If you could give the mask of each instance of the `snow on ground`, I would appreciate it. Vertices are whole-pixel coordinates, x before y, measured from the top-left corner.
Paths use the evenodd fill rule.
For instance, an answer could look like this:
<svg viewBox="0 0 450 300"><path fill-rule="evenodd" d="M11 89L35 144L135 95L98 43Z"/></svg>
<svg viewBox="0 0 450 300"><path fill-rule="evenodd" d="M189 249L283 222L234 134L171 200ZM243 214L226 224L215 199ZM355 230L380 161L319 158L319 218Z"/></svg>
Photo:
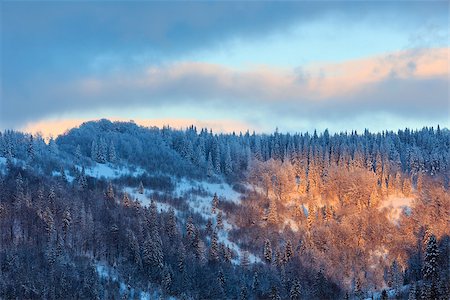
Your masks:
<svg viewBox="0 0 450 300"><path fill-rule="evenodd" d="M111 271L111 269L108 265L98 262L95 266L97 272L100 278L111 278L111 280L116 281L117 281L117 275L116 273Z"/></svg>
<svg viewBox="0 0 450 300"><path fill-rule="evenodd" d="M69 175L67 170L65 170L65 172L66 178L69 183L72 183L74 181L75 177L74 177L70 175ZM61 173L58 171L52 171L52 176L54 177L61 176Z"/></svg>
<svg viewBox="0 0 450 300"><path fill-rule="evenodd" d="M212 200L215 192L218 196L220 201L231 201L235 203L240 203L240 193L233 190L231 186L225 183L218 184L205 182L191 181L183 179L177 184L174 194L179 197L183 197L192 212L200 214L205 220L211 219L215 221L219 208L215 214L212 213ZM219 241L234 251L239 255L241 255L241 249L237 244L229 239L228 232L234 227L227 219L226 213L222 212L224 229L219 231L218 236ZM146 206L150 205L150 196L153 191L145 188L144 194L139 194L136 188L129 187L125 187L123 191L129 194L132 200L137 199L142 205ZM168 211L171 206L165 203L155 202L159 211ZM251 263L257 263L261 261L260 258L249 252L249 259ZM240 258L232 260L234 264L240 264ZM180 212L175 209L176 215L181 215Z"/></svg>
<svg viewBox="0 0 450 300"><path fill-rule="evenodd" d="M400 286L398 291L394 289L386 289L387 295L388 295L388 299L397 299L396 296L397 292L403 293L404 294L406 293L407 294L410 289L410 285L408 284ZM370 295L370 297L363 299L366 300L381 300L381 296L382 292L381 291L378 291L369 293Z"/></svg>
<svg viewBox="0 0 450 300"><path fill-rule="evenodd" d="M120 295L128 295L129 298L134 299L138 297L138 299L144 300L159 299L160 295L160 291L156 290L152 293L136 290L118 278L117 272L115 270L105 263L97 262L95 265L96 272L101 279L109 279L115 282L119 282L120 290ZM170 299L177 299L172 297L167 298ZM135 298L135 293L137 294Z"/></svg>
<svg viewBox="0 0 450 300"><path fill-rule="evenodd" d="M383 201L380 207L380 209L387 209L388 211L388 216L390 220L391 221L397 225L400 218L400 217L403 212L407 214L408 216L411 212L411 204L414 199L410 197L402 197L390 195L387 199Z"/></svg>
<svg viewBox="0 0 450 300"><path fill-rule="evenodd" d="M184 179L177 184L175 193L179 196L184 196L192 211L198 213L206 220L210 218L215 219L217 215L212 213L212 200L215 192L219 198L219 201L230 201L237 204L240 203L240 198L241 194L233 190L231 186L225 183L218 184L203 182L190 182ZM223 219L224 229L219 231L218 236L219 241L234 251L240 256L242 252L239 245L229 239L228 232L234 227L227 219L227 215L223 212ZM249 259L250 263L257 263L261 261L258 257L251 253L249 253ZM199 189L206 191L207 196L198 195L194 192ZM240 258L232 260L234 264L240 264Z"/></svg>
<svg viewBox="0 0 450 300"><path fill-rule="evenodd" d="M284 226L289 226L293 232L297 232L299 229L298 225L297 224L294 220L290 219L286 219L284 222Z"/></svg>
<svg viewBox="0 0 450 300"><path fill-rule="evenodd" d="M117 168L110 164L104 164L96 163L93 167L89 167L85 168L85 172L88 176L97 178L101 178L112 179L117 178L128 175L133 176L138 176L146 172L140 168L136 168L136 171L129 170L131 169L127 167ZM81 167L77 166L78 169L81 170Z"/></svg>
<svg viewBox="0 0 450 300"><path fill-rule="evenodd" d="M239 256L237 259L232 259L232 263L237 265L240 264L241 254L242 254L241 249L239 246L228 238L228 232L226 229L226 225L225 227L224 225L225 229L219 232L218 237L218 241L231 249L236 252ZM257 263L261 262L260 258L249 252L248 251L249 257L249 262L252 263ZM225 225L226 221L224 224Z"/></svg>
<svg viewBox="0 0 450 300"><path fill-rule="evenodd" d="M200 190L205 191L208 195L212 197L216 193L220 200L225 200L230 201L236 203L240 203L240 198L241 194L233 190L229 184L225 183L212 183L201 181L191 181L183 179L177 183L175 193L178 196L182 196L189 193L193 190Z"/></svg>
<svg viewBox="0 0 450 300"><path fill-rule="evenodd" d="M142 205L147 207L150 205L151 201L151 196L152 190L145 189L143 194L139 193L136 188L129 187L125 187L123 191L129 195L131 200L133 200L137 199L141 204ZM173 208L172 206L166 203L162 203L158 202L155 201L157 208L158 211L161 211L168 212L170 208ZM179 213L174 207L175 214L177 215Z"/></svg>

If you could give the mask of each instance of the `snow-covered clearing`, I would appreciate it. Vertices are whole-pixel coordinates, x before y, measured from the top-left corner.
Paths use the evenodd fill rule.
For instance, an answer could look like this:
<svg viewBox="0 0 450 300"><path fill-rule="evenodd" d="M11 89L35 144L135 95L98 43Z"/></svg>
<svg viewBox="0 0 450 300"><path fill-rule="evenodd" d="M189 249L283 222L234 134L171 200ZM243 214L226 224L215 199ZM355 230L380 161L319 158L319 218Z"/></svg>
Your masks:
<svg viewBox="0 0 450 300"><path fill-rule="evenodd" d="M71 183L74 181L75 177L74 177L70 175L69 175L67 170L65 170L65 175L68 182ZM61 173L58 171L52 171L52 176L54 177L61 176Z"/></svg>
<svg viewBox="0 0 450 300"><path fill-rule="evenodd" d="M288 226L293 232L297 232L299 229L298 225L297 224L294 220L290 219L286 219L284 222L284 226Z"/></svg>
<svg viewBox="0 0 450 300"><path fill-rule="evenodd" d="M128 175L131 176L139 176L145 172L142 168L138 168L134 171L127 167L119 168L115 167L111 164L104 164L96 163L93 167L89 167L85 168L85 174L88 176L98 178L113 179ZM81 167L77 166L77 167L81 172Z"/></svg>
<svg viewBox="0 0 450 300"><path fill-rule="evenodd" d="M386 200L384 200L380 207L380 209L387 209L388 216L391 222L398 224L401 214L404 213L408 216L411 212L411 203L412 203L414 199L410 197L402 197L390 195Z"/></svg>
<svg viewBox="0 0 450 300"><path fill-rule="evenodd" d="M183 196L186 194L190 194L194 191L199 191L204 192L211 197L216 193L220 200L225 200L230 201L236 203L240 203L240 198L241 194L233 190L233 189L229 184L225 183L211 183L203 181L191 181L184 179L180 180L182 181L177 182L176 187L175 194L178 196Z"/></svg>
<svg viewBox="0 0 450 300"><path fill-rule="evenodd" d="M125 187L123 191L129 195L131 200L133 200L137 199L141 204L142 205L147 207L150 205L151 201L151 190L145 189L143 194L139 193L136 188L129 187ZM168 212L170 208L174 208L172 206L166 203L157 202L155 201L158 211L161 211ZM175 214L178 215L179 213L174 207Z"/></svg>
<svg viewBox="0 0 450 300"><path fill-rule="evenodd" d="M133 299L139 298L137 299L145 300L158 299L162 293L160 291L156 290L152 293L141 291L136 290L118 278L118 272L112 268L108 265L101 262L95 264L96 271L98 275L101 279L109 279L115 282L119 282L120 290L120 295L128 295L127 299L128 298ZM177 299L172 297L167 298L170 299Z"/></svg>
<svg viewBox="0 0 450 300"><path fill-rule="evenodd" d="M408 284L400 286L398 291L395 289L388 289L386 290L388 298L389 299L397 299L396 296L397 292L400 292L400 294L404 294L408 292L410 290L410 286L411 285ZM374 292L370 292L369 291L370 297L365 298L364 300L380 300L382 292L378 291Z"/></svg>

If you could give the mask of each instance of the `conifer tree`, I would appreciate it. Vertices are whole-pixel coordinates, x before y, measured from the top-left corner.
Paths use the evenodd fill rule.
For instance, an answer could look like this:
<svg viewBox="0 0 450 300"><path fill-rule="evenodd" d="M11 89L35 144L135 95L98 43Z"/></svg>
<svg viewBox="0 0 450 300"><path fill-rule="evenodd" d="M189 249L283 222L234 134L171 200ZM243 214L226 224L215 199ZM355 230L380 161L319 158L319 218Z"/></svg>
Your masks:
<svg viewBox="0 0 450 300"><path fill-rule="evenodd" d="M117 161L117 156L114 145L113 141L112 140L109 146L108 157L109 162L114 163Z"/></svg>
<svg viewBox="0 0 450 300"><path fill-rule="evenodd" d="M107 190L106 193L107 198L110 200L114 199L114 190L111 180L108 184Z"/></svg>
<svg viewBox="0 0 450 300"><path fill-rule="evenodd" d="M292 244L290 240L288 240L286 244L284 257L286 262L289 262L291 259L293 255L293 249Z"/></svg>
<svg viewBox="0 0 450 300"><path fill-rule="evenodd" d="M68 179L67 181L67 177L64 169L62 165L60 168L60 170L61 178L64 183L67 183Z"/></svg>
<svg viewBox="0 0 450 300"><path fill-rule="evenodd" d="M195 236L195 233L196 229L194 223L193 225L193 221L192 216L189 216L186 223L186 234L189 240L192 242Z"/></svg>
<svg viewBox="0 0 450 300"><path fill-rule="evenodd" d="M172 239L176 236L177 232L176 218L174 209L171 206L168 212L168 215L166 227L166 232L169 238Z"/></svg>
<svg viewBox="0 0 450 300"><path fill-rule="evenodd" d="M281 300L281 298L278 291L277 287L274 284L271 288L270 296L270 300Z"/></svg>
<svg viewBox="0 0 450 300"><path fill-rule="evenodd" d="M258 273L256 270L254 273L252 285L252 291L253 295L257 296L259 292L260 286L259 278Z"/></svg>
<svg viewBox="0 0 450 300"><path fill-rule="evenodd" d="M224 163L224 171L225 175L231 175L233 172L233 168L231 156L230 149L229 145L227 145L225 154Z"/></svg>
<svg viewBox="0 0 450 300"><path fill-rule="evenodd" d="M278 216L276 200L274 199L270 199L269 202L269 206L267 214L267 222L270 224L274 225L278 223Z"/></svg>
<svg viewBox="0 0 450 300"><path fill-rule="evenodd" d="M438 284L439 282L439 268L438 264L439 254L439 250L437 244L435 235L431 234L428 239L427 246L425 254L423 267L422 272L423 274L424 284L422 292L422 297L425 299L435 299L439 298Z"/></svg>
<svg viewBox="0 0 450 300"><path fill-rule="evenodd" d="M414 282L410 284L410 287L408 296L408 300L417 300L417 296L416 294L417 290L417 286L416 282Z"/></svg>
<svg viewBox="0 0 450 300"><path fill-rule="evenodd" d="M94 139L91 144L91 157L93 161L98 162L99 158L98 151L99 153L99 149L96 141Z"/></svg>
<svg viewBox="0 0 450 300"><path fill-rule="evenodd" d="M75 151L75 158L78 163L81 160L82 154L80 145L78 144Z"/></svg>
<svg viewBox="0 0 450 300"><path fill-rule="evenodd" d="M212 263L217 263L219 260L219 250L218 239L216 231L213 231L211 238L211 243L209 251L209 261Z"/></svg>
<svg viewBox="0 0 450 300"><path fill-rule="evenodd" d="M212 177L214 174L214 167L212 159L211 152L208 153L207 168L207 175L208 177Z"/></svg>
<svg viewBox="0 0 450 300"><path fill-rule="evenodd" d="M264 258L266 262L266 263L270 264L272 261L272 248L270 240L266 239L264 244L264 248L263 252Z"/></svg>
<svg viewBox="0 0 450 300"><path fill-rule="evenodd" d="M215 193L212 200L211 208L211 212L214 214L215 214L219 203L219 200L217 194Z"/></svg>
<svg viewBox="0 0 450 300"><path fill-rule="evenodd" d="M239 299L242 300L247 300L248 298L248 293L247 288L244 284L241 288L240 296Z"/></svg>
<svg viewBox="0 0 450 300"><path fill-rule="evenodd" d="M289 296L291 300L300 300L301 294L301 286L299 280L295 279L293 283L290 290L290 294Z"/></svg>
<svg viewBox="0 0 450 300"><path fill-rule="evenodd" d="M138 189L138 193L140 194L144 194L144 186L142 182L143 181L140 181Z"/></svg>
<svg viewBox="0 0 450 300"><path fill-rule="evenodd" d="M103 164L106 163L107 159L107 145L104 139L102 138L100 138L100 141L98 146L97 159L98 162Z"/></svg>
<svg viewBox="0 0 450 300"><path fill-rule="evenodd" d="M219 231L220 230L224 229L223 218L222 211L219 211L217 215L216 227Z"/></svg>
<svg viewBox="0 0 450 300"><path fill-rule="evenodd" d="M66 209L63 214L63 229L64 236L63 238L65 243L66 241L68 232L70 227L72 223L72 219L70 211L67 209Z"/></svg>
<svg viewBox="0 0 450 300"><path fill-rule="evenodd" d="M35 155L34 144L34 140L32 135L30 135L27 151L27 157L29 161L32 161L34 159Z"/></svg>
<svg viewBox="0 0 450 300"><path fill-rule="evenodd" d="M205 230L207 235L212 236L213 232L213 227L211 218L208 218L207 225L206 223Z"/></svg>
<svg viewBox="0 0 450 300"><path fill-rule="evenodd" d="M437 282L439 273L438 272L438 264L439 250L437 246L436 238L432 233L428 239L424 261L423 269L422 271L424 280L428 282Z"/></svg>
<svg viewBox="0 0 450 300"><path fill-rule="evenodd" d="M240 254L240 260L241 258L240 264L244 269L248 269L249 265L250 265L249 252L245 250L242 250Z"/></svg>

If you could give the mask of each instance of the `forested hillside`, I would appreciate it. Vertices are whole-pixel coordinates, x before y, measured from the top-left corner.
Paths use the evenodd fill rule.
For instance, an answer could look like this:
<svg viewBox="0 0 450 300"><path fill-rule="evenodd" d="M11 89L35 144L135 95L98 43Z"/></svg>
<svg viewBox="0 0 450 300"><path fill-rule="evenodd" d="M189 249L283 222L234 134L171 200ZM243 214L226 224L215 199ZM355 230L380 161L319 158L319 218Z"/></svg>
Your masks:
<svg viewBox="0 0 450 300"><path fill-rule="evenodd" d="M130 122L99 121L86 123L46 142L41 136L6 130L0 136L0 299L152 299L156 298L197 299L416 299L450 299L450 279L450 131L439 127L376 133L365 132L284 134L277 131L269 135L250 133L217 134L207 129L189 128L185 130L146 128Z"/></svg>

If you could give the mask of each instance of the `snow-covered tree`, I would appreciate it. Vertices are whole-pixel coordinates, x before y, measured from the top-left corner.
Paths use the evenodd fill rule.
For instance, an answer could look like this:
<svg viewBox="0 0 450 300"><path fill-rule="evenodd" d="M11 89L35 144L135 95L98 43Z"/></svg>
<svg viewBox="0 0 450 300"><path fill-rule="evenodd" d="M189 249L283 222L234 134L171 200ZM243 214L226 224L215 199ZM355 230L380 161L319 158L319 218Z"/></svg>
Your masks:
<svg viewBox="0 0 450 300"><path fill-rule="evenodd" d="M111 141L109 146L108 157L109 162L114 163L117 161L117 156L115 148L113 141Z"/></svg>
<svg viewBox="0 0 450 300"><path fill-rule="evenodd" d="M143 181L140 181L138 189L138 193L140 194L144 194L144 186L142 182Z"/></svg>
<svg viewBox="0 0 450 300"><path fill-rule="evenodd" d="M291 300L300 300L301 298L301 288L300 281L296 279L293 283L291 287L289 296Z"/></svg>
<svg viewBox="0 0 450 300"><path fill-rule="evenodd" d="M264 248L263 252L264 260L268 263L270 264L272 261L272 246L270 240L266 239L264 244Z"/></svg>
<svg viewBox="0 0 450 300"><path fill-rule="evenodd" d="M217 194L215 193L212 200L211 207L211 211L214 215L216 213L216 209L217 209L219 204L219 200Z"/></svg>

